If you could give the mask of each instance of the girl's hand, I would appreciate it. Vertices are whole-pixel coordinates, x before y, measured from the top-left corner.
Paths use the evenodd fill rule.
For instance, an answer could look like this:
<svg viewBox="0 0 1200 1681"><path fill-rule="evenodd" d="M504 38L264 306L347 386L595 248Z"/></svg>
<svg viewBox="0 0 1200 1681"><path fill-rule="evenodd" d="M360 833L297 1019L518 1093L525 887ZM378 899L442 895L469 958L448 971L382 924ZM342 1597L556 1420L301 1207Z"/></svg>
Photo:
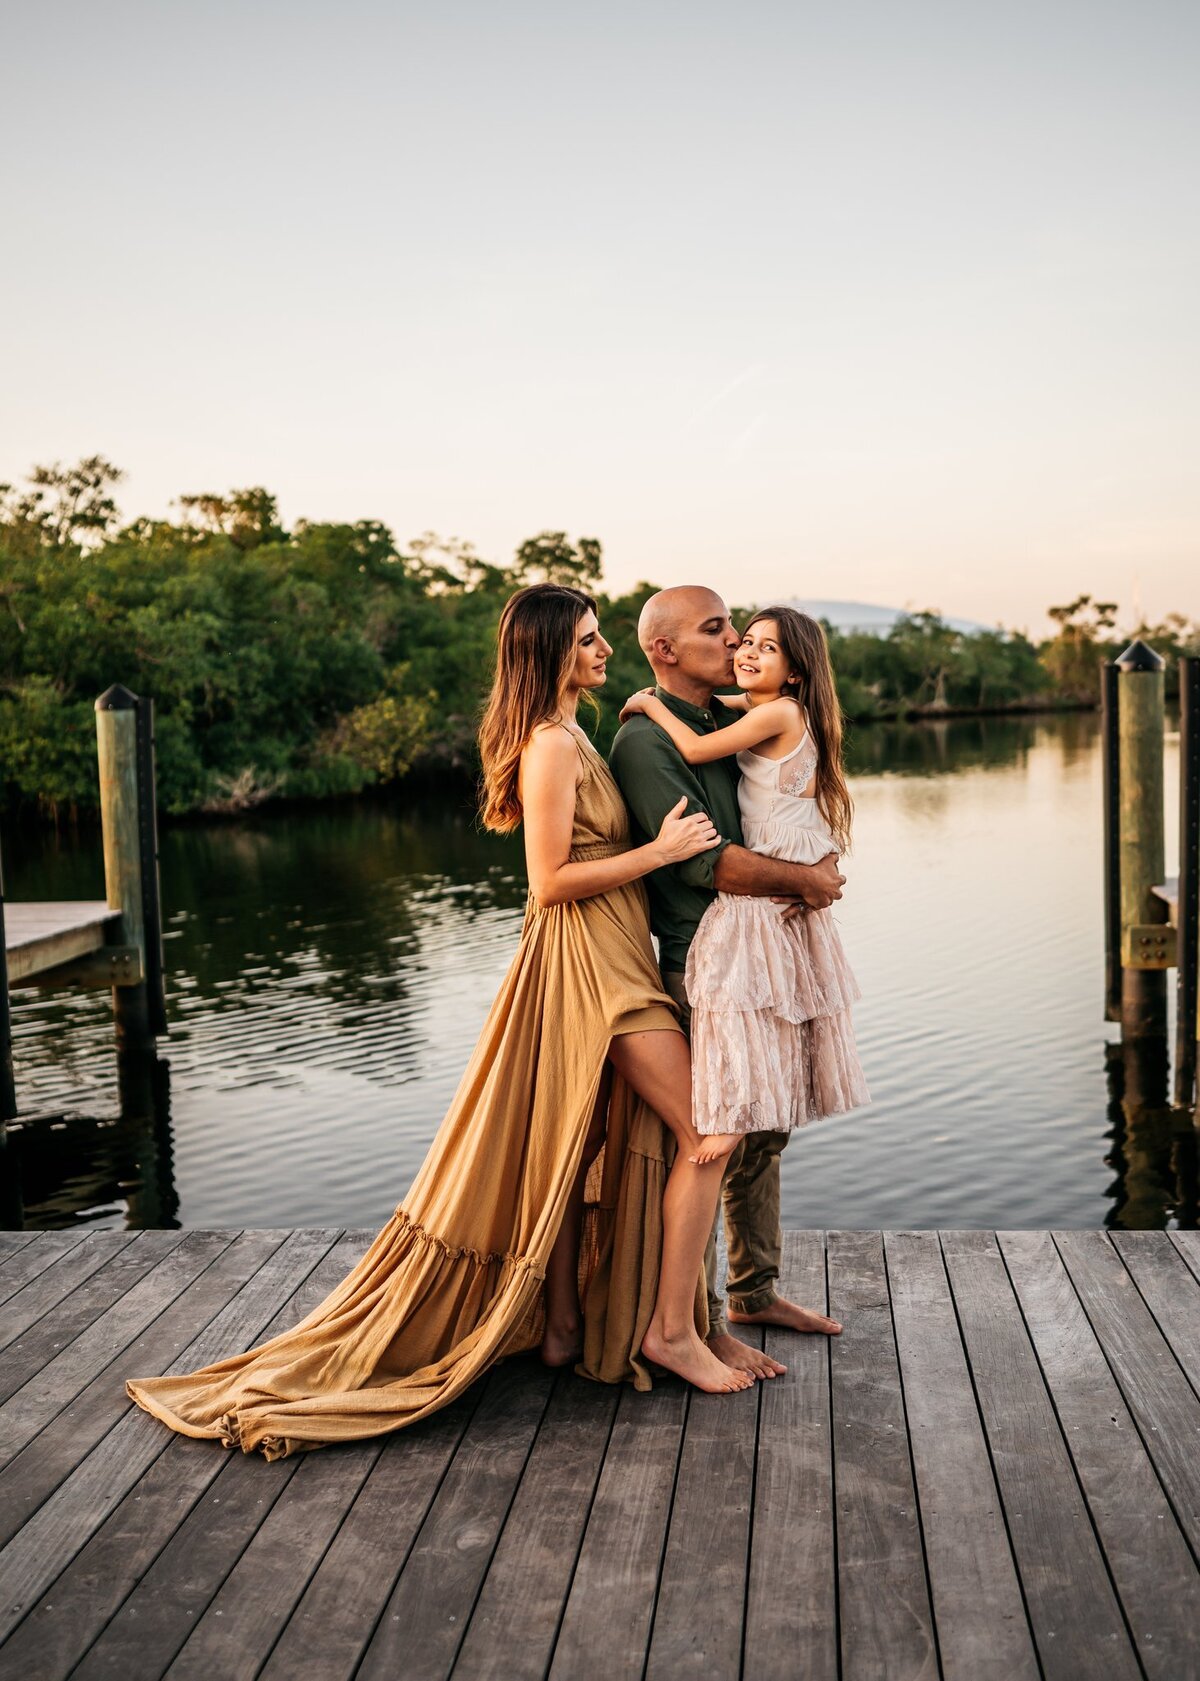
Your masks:
<svg viewBox="0 0 1200 1681"><path fill-rule="evenodd" d="M653 845L660 856L659 866L679 863L710 849L721 838L707 813L696 813L686 817L682 815L687 803L687 796L682 796L666 815Z"/></svg>
<svg viewBox="0 0 1200 1681"><path fill-rule="evenodd" d="M625 722L629 718L638 714L645 713L647 709L644 704L645 697L654 696L654 687L649 687L631 695L624 705L619 715L619 722Z"/></svg>

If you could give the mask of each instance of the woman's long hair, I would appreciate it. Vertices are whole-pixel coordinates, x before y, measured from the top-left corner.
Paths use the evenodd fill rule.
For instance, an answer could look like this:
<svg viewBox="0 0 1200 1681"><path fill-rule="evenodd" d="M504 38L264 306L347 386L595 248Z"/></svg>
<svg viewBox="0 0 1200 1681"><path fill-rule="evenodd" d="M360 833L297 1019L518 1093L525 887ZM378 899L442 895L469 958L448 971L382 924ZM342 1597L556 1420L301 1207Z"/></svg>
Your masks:
<svg viewBox="0 0 1200 1681"><path fill-rule="evenodd" d="M768 618L776 623L780 648L791 670L799 675L798 683L786 686L784 692L793 695L805 709L809 731L819 756L816 777L816 797L819 808L833 834L840 851L849 848L854 805L845 779L843 764L843 719L824 630L819 622L796 608L768 607L756 612L743 629Z"/></svg>
<svg viewBox="0 0 1200 1681"><path fill-rule="evenodd" d="M577 626L587 610L596 611L596 600L579 589L544 582L518 590L507 602L500 616L495 674L481 724L479 742L483 772L481 794L482 821L490 831L509 833L521 822L522 809L518 793L518 777L521 754L537 726L560 715L576 656Z"/></svg>

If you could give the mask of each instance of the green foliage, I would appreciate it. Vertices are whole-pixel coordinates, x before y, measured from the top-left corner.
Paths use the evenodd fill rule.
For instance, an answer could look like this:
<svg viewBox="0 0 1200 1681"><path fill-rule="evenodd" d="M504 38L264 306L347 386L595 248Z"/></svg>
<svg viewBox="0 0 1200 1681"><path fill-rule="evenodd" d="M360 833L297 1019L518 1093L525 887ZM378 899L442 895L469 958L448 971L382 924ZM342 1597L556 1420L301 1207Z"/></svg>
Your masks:
<svg viewBox="0 0 1200 1681"><path fill-rule="evenodd" d="M981 710L1054 702L1035 648L1024 636L997 631L968 634L952 629L937 613L927 611L900 617L885 637L862 632L841 633L826 626L831 656L844 711L853 718L862 719L955 711Z"/></svg>
<svg viewBox="0 0 1200 1681"><path fill-rule="evenodd" d="M1099 664L1119 652L1108 635L1115 625L1117 607L1115 603L1097 602L1084 593L1070 603L1049 608L1049 615L1059 626L1058 634L1045 645L1042 651L1042 662L1056 690L1072 699L1093 700L1097 689Z"/></svg>
<svg viewBox="0 0 1200 1681"><path fill-rule="evenodd" d="M521 544L510 566L485 561L468 542L426 532L401 552L384 524L300 522L286 531L274 497L261 487L180 497L177 522L140 518L122 525L111 492L123 475L99 455L70 468L35 468L25 490L0 485L0 800L55 810L97 803L93 699L116 680L155 699L160 803L170 812L246 810L272 797L323 798L396 782L412 771L475 773L477 716L490 679L499 612L514 588L544 579L596 592L605 636L614 646L595 735L602 750L610 745L622 701L651 677L636 640L637 615L656 586L646 581L622 597L602 595L600 541L545 530ZM1040 652L1026 638L997 631L963 636L931 611L907 616L887 636L829 633L844 710L858 719L1094 700L1097 664L1116 609L1085 597L1052 612L1060 631ZM1200 650L1200 628L1176 616L1143 632L1164 654Z"/></svg>

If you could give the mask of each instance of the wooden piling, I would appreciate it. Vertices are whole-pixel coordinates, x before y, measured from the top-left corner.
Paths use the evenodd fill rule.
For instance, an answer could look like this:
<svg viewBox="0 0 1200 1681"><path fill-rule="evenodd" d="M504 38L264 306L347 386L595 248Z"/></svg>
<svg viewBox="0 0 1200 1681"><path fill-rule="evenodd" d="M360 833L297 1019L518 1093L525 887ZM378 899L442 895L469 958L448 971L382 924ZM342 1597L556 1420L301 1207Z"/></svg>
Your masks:
<svg viewBox="0 0 1200 1681"><path fill-rule="evenodd" d="M150 1048L155 1033L165 1027L161 994L162 969L159 925L157 863L153 821L152 749L148 754L144 724L139 732L137 697L120 684L111 687L95 702L107 904L121 911L124 942L137 949L142 979L137 984L112 987L119 1051L132 1054ZM146 765L150 767L148 787Z"/></svg>
<svg viewBox="0 0 1200 1681"><path fill-rule="evenodd" d="M1101 728L1104 819L1105 1009L1106 1020L1117 1022L1122 1018L1121 905L1120 875L1119 734L1118 730L1119 674L1114 661L1101 664Z"/></svg>
<svg viewBox="0 0 1200 1681"><path fill-rule="evenodd" d="M5 1122L15 1118L17 1113L12 1048L12 1041L4 915L4 889L2 860L0 860L0 1136L2 1136Z"/></svg>
<svg viewBox="0 0 1200 1681"><path fill-rule="evenodd" d="M1166 969L1173 956L1173 931L1165 926L1166 907L1152 890L1163 879L1165 855L1163 783L1164 661L1140 640L1134 640L1118 659L1119 845L1122 986L1120 1015L1124 1037L1166 1037Z"/></svg>
<svg viewBox="0 0 1200 1681"><path fill-rule="evenodd" d="M1200 1036L1200 856L1200 658L1184 656L1180 663L1180 820L1177 916L1177 1006L1174 1095L1175 1103L1190 1108L1195 1093L1197 1041Z"/></svg>

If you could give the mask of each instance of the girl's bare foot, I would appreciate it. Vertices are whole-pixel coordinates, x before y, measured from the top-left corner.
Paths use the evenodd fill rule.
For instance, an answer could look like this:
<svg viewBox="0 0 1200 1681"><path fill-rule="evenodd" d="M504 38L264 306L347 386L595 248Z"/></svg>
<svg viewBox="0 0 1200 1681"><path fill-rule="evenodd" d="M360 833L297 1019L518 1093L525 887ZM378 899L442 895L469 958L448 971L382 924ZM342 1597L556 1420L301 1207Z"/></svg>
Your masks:
<svg viewBox="0 0 1200 1681"><path fill-rule="evenodd" d="M762 1310L752 1313L741 1312L730 1306L727 1310L727 1317L732 1322L743 1324L768 1324L805 1333L837 1335L842 1331L841 1323L814 1310L807 1309L784 1298L778 1298Z"/></svg>
<svg viewBox="0 0 1200 1681"><path fill-rule="evenodd" d="M699 1165L723 1159L731 1154L744 1139L745 1134L722 1134L718 1135L701 1135L696 1153L689 1156L689 1160Z"/></svg>
<svg viewBox="0 0 1200 1681"><path fill-rule="evenodd" d="M546 1325L539 1351L542 1362L549 1367L556 1368L574 1365L582 1358L583 1350L582 1325L577 1321L574 1325L556 1326Z"/></svg>
<svg viewBox="0 0 1200 1681"><path fill-rule="evenodd" d="M701 1341L693 1327L675 1337L668 1338L652 1325L643 1339L640 1349L646 1358L674 1373L689 1383L707 1393L727 1393L751 1387L755 1381L751 1372L732 1369L721 1360Z"/></svg>

